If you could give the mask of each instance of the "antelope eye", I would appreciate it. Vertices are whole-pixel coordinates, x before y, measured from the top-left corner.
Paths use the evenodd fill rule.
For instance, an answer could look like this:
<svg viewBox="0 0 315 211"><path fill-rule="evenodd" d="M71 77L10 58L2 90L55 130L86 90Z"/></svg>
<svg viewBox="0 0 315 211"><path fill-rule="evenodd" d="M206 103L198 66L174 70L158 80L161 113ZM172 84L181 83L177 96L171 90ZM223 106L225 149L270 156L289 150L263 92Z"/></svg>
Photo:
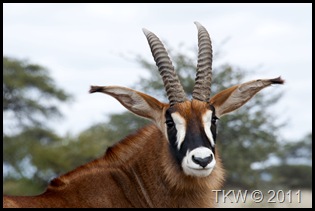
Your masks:
<svg viewBox="0 0 315 211"><path fill-rule="evenodd" d="M174 123L173 120L166 120L166 122L165 122L168 128L170 128L174 127Z"/></svg>

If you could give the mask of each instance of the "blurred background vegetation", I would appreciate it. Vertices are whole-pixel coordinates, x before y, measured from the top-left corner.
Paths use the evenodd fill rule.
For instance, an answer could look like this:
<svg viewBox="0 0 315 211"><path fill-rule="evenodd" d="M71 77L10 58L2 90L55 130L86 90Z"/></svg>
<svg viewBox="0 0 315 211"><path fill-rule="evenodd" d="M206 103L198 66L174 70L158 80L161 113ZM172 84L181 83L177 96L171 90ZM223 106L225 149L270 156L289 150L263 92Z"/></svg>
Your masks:
<svg viewBox="0 0 315 211"><path fill-rule="evenodd" d="M119 114L115 113L111 114L107 120L91 126L78 134L61 137L44 123L54 118L62 119L62 115L58 109L58 104L71 102L72 96L56 86L47 69L40 65L4 56L3 61L3 122L4 126L3 135L3 193L11 195L36 195L44 191L51 179L103 155L107 148L125 136L150 122L127 111ZM244 106L231 114L223 117L219 120L217 141L220 154L227 173L224 189L236 188L249 190L270 188L303 189L312 189L312 133L306 134L298 140L284 140L279 134L279 128L286 127L284 123L275 123L280 114L272 113L272 108L283 95L275 89L273 93L266 95L263 90ZM167 102L161 78L153 61L146 61L142 56L136 56L133 60L149 72L149 77L140 78L133 88L151 95L162 101ZM170 50L172 60L186 93L192 93L196 71L195 64L196 56L188 57L186 51L178 51ZM228 64L224 64L214 69L212 88L212 93L216 93L233 85L245 82L244 77L251 73Z"/></svg>

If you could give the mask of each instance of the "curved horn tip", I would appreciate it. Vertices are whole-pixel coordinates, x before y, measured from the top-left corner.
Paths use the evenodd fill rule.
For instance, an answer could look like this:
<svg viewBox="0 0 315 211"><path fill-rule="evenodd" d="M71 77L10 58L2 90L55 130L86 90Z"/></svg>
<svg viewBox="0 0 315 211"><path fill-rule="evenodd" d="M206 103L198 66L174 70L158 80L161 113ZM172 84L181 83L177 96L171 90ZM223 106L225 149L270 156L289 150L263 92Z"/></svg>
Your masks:
<svg viewBox="0 0 315 211"><path fill-rule="evenodd" d="M143 33L147 36L150 32L151 33L150 31L145 28L142 28Z"/></svg>
<svg viewBox="0 0 315 211"><path fill-rule="evenodd" d="M195 21L194 23L197 27L198 28L203 26L199 23L199 22Z"/></svg>
<svg viewBox="0 0 315 211"><path fill-rule="evenodd" d="M274 84L284 84L285 80L282 79L280 75L279 77L272 79L270 79L270 82Z"/></svg>
<svg viewBox="0 0 315 211"><path fill-rule="evenodd" d="M103 88L104 87L98 86L90 86L90 88L89 93L102 92Z"/></svg>

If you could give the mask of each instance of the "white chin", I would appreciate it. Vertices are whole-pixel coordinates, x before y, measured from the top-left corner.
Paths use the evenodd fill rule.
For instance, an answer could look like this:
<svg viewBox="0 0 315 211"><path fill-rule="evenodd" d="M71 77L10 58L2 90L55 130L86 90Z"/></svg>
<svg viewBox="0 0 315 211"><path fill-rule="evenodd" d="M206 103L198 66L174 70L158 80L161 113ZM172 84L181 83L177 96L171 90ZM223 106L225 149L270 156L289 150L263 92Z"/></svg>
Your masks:
<svg viewBox="0 0 315 211"><path fill-rule="evenodd" d="M198 169L190 168L186 166L186 168L183 168L185 174L188 175L196 177L206 177L210 175L213 169L214 168L202 168Z"/></svg>
<svg viewBox="0 0 315 211"><path fill-rule="evenodd" d="M210 175L214 168L216 164L216 161L214 156L211 150L202 146L191 151L188 151L186 155L183 159L181 165L184 172L187 175L198 177L206 177ZM213 158L209 164L203 167L195 162L194 163L193 156L197 157L204 158L204 157L213 156Z"/></svg>
<svg viewBox="0 0 315 211"><path fill-rule="evenodd" d="M215 159L213 159L211 163L207 166L204 168L201 167L196 165L191 162L186 162L188 161L184 158L183 162L182 163L182 167L185 174L188 175L198 177L205 177L210 175L214 168L216 163Z"/></svg>

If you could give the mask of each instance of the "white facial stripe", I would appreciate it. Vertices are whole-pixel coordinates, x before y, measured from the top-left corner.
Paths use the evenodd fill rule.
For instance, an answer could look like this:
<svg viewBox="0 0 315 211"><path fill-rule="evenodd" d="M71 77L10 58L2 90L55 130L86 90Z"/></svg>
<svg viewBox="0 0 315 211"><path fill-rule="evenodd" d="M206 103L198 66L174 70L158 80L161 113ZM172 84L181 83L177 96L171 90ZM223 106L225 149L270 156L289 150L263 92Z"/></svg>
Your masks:
<svg viewBox="0 0 315 211"><path fill-rule="evenodd" d="M203 118L203 123L205 131L205 132L207 136L210 141L211 146L214 147L215 145L213 138L213 136L210 129L211 125L212 115L213 112L210 110L209 110L203 115L202 120Z"/></svg>
<svg viewBox="0 0 315 211"><path fill-rule="evenodd" d="M186 132L186 122L184 118L180 116L180 114L176 112L174 113L171 114L171 115L175 124L175 125L177 132L177 139L176 141L178 150L179 150L181 145L184 140L184 139Z"/></svg>

